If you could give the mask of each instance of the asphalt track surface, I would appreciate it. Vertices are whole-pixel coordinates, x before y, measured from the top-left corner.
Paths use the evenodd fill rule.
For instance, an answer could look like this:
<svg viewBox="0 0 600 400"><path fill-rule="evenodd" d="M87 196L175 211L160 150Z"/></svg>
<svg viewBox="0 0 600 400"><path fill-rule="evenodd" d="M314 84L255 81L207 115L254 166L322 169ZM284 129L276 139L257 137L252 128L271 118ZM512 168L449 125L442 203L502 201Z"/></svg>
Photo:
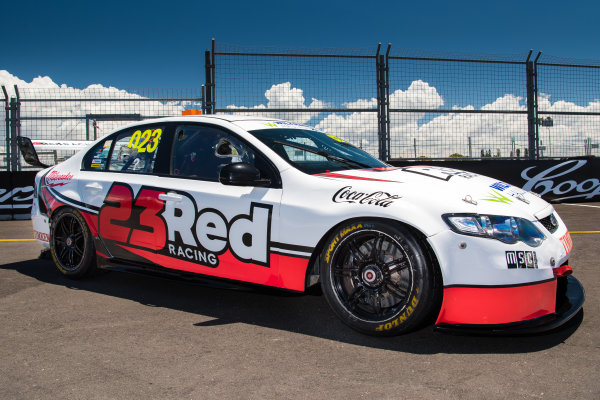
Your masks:
<svg viewBox="0 0 600 400"><path fill-rule="evenodd" d="M49 260L37 259L41 248L33 241L6 241L31 238L30 221L0 221L0 395L0 399L111 399L115 398L174 399L238 398L349 399L367 398L504 399L509 398L600 399L600 202L583 205L559 205L555 206L571 230L575 248L569 262L587 292L583 311L569 327L548 334L520 337L455 336L432 333L431 325L411 334L390 338L372 338L352 331L335 318L321 295L296 296L245 289L223 288L114 271L78 282L62 278Z"/></svg>

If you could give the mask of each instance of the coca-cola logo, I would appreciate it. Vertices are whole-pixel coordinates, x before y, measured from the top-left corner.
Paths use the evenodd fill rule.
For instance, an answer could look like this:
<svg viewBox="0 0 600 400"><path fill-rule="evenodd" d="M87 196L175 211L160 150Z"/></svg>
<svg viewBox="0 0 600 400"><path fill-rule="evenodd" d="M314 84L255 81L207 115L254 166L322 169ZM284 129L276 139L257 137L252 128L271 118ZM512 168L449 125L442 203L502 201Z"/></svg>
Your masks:
<svg viewBox="0 0 600 400"><path fill-rule="evenodd" d="M45 178L46 185L50 187L61 186L65 185L71 182L73 176L70 172L62 173L56 170L51 171Z"/></svg>
<svg viewBox="0 0 600 400"><path fill-rule="evenodd" d="M365 204L386 207L390 206L394 201L401 198L400 196L381 191L372 192L370 193L353 190L352 186L345 186L338 190L332 197L332 201L336 203L352 203Z"/></svg>
<svg viewBox="0 0 600 400"><path fill-rule="evenodd" d="M529 176L530 170L532 174L537 167L536 165L525 169L521 172L521 177L527 181L522 188L528 191L534 191L542 196L547 195L551 195L562 200L582 198L591 199L596 196L600 196L600 180L596 178L589 178L579 182L573 179L565 179L567 175L572 173L587 164L587 160L570 160L553 166L539 172L533 176ZM562 180L556 180L561 177L565 177ZM567 196L562 196L566 194L570 194ZM578 194L571 194L574 192Z"/></svg>

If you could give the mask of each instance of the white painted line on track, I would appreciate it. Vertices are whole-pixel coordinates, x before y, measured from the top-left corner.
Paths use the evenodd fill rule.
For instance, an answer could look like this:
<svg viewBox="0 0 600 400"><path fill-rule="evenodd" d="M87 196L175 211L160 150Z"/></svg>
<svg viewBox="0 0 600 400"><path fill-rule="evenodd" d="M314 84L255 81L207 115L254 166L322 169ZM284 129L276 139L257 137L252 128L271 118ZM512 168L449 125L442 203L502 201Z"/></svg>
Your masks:
<svg viewBox="0 0 600 400"><path fill-rule="evenodd" d="M563 205L577 206L582 207L596 208L600 208L600 206L590 205L581 204L565 203L560 203Z"/></svg>

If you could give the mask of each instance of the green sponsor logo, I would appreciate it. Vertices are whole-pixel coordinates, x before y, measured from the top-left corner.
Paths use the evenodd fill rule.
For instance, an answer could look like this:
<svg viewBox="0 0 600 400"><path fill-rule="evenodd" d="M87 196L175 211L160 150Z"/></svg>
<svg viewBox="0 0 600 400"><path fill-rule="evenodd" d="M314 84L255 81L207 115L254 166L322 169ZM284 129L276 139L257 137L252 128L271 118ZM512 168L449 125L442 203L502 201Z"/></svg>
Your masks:
<svg viewBox="0 0 600 400"><path fill-rule="evenodd" d="M492 192L488 194L490 198L485 198L481 200L485 201L489 201L502 203L507 204L511 204L512 202L513 201L509 198L503 195L499 192L495 190L492 190Z"/></svg>

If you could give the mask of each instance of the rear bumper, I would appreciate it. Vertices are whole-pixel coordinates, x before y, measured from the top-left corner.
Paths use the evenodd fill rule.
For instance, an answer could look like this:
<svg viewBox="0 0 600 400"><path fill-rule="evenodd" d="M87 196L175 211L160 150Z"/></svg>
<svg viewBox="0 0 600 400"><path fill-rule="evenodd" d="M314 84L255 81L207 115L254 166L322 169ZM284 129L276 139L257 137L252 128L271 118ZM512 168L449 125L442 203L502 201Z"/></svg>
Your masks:
<svg viewBox="0 0 600 400"><path fill-rule="evenodd" d="M517 295L508 300L508 306L502 303L486 304L494 300L495 295L484 297L480 299L472 298L471 310L480 310L482 306L491 308L485 315L484 319L489 319L489 323L463 323L452 320L453 314L444 313L444 305L435 327L435 331L450 333L485 334L528 334L544 332L557 328L564 324L577 314L582 307L585 299L584 289L579 281L573 275L533 285L510 288L511 295ZM530 313L531 318L523 318L519 313L532 311L531 307L535 307L534 313ZM515 313L513 321L503 321L508 318L508 313ZM550 306L550 292L554 297L552 310L547 310ZM493 291L498 289L479 289L485 291Z"/></svg>

